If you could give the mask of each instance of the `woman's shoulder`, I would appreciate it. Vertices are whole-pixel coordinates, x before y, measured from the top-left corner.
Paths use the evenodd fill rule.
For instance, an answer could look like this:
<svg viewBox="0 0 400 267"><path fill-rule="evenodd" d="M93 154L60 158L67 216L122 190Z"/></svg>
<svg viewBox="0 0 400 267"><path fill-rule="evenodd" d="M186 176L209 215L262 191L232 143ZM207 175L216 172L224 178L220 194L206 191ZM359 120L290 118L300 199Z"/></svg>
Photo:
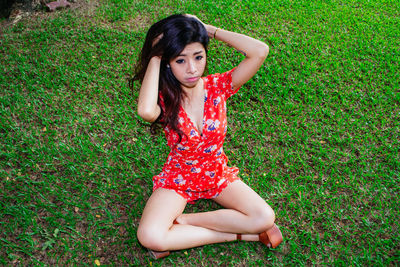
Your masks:
<svg viewBox="0 0 400 267"><path fill-rule="evenodd" d="M222 73L217 73L211 74L205 77L205 88L211 92L214 92L219 95L223 94L224 95L228 98L237 92L238 88L235 90L233 89L232 78L232 74L235 69L236 68L234 68L230 70Z"/></svg>
<svg viewBox="0 0 400 267"><path fill-rule="evenodd" d="M225 72L220 73L216 73L210 74L204 77L204 80L209 83L212 83L209 85L213 85L215 86L222 85L220 84L228 81L231 80L232 74L235 68Z"/></svg>

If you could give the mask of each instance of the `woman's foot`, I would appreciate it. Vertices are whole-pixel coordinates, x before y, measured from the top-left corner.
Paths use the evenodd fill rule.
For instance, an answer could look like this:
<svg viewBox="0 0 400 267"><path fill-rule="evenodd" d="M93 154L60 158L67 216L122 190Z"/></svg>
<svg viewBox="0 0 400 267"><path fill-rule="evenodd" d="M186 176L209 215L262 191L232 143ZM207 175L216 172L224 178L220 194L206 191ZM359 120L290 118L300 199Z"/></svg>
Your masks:
<svg viewBox="0 0 400 267"><path fill-rule="evenodd" d="M281 232L276 224L274 224L271 228L259 234L259 241L266 245L267 247L272 248L270 247L275 248L283 241L283 237Z"/></svg>

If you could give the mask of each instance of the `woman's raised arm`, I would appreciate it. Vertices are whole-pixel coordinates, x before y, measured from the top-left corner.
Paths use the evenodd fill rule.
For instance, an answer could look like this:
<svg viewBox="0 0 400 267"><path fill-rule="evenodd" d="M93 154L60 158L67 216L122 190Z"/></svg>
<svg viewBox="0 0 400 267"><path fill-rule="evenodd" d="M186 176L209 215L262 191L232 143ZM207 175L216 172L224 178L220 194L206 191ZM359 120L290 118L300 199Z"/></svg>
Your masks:
<svg viewBox="0 0 400 267"><path fill-rule="evenodd" d="M161 107L157 104L159 88L159 82L160 70L161 58L156 56L151 58L145 73L143 80L142 85L140 89L138 101L138 115L146 121L149 122L153 122L157 119L161 112Z"/></svg>
<svg viewBox="0 0 400 267"><path fill-rule="evenodd" d="M213 37L218 40L222 41L233 47L241 53L245 55L245 57L233 72L232 74L232 78L233 90L241 86L254 76L263 63L269 53L269 49L268 45L260 41L242 34L232 32L218 28L214 26L206 25L207 31L213 32Z"/></svg>
<svg viewBox="0 0 400 267"><path fill-rule="evenodd" d="M260 41L245 35L221 29L214 26L210 25L204 23L195 16L187 14L186 16L193 17L197 19L202 22L206 29L209 36L222 41L233 47L241 53L245 55L245 59L239 64L232 74L233 90L239 87L245 83L251 78L252 78L261 66L270 51L268 45Z"/></svg>

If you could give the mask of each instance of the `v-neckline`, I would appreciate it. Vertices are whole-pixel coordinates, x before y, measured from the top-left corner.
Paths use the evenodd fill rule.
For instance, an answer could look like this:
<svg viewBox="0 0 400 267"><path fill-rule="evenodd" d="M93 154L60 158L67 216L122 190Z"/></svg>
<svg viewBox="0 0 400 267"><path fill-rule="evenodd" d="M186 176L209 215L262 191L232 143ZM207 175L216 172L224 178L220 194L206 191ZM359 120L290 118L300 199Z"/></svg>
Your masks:
<svg viewBox="0 0 400 267"><path fill-rule="evenodd" d="M201 128L201 133L200 131L195 125L195 124L186 111L182 105L180 105L180 107L184 114L186 118L189 122L191 125L199 135L201 137L202 137L204 133L204 129L206 118L206 105L208 97L207 96L207 92L205 84L205 79L201 78L203 79L203 88L204 92L203 99L203 116Z"/></svg>

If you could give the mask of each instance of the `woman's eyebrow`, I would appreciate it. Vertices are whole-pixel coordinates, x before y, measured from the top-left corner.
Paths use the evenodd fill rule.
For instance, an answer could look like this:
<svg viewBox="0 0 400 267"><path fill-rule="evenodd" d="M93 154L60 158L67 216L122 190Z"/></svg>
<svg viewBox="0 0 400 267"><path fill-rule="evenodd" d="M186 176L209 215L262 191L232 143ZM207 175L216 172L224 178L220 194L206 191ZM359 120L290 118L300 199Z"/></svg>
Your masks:
<svg viewBox="0 0 400 267"><path fill-rule="evenodd" d="M202 53L204 51L201 50L199 51L198 51L194 53L193 54L193 55L197 55ZM187 54L180 54L177 56L187 56Z"/></svg>

